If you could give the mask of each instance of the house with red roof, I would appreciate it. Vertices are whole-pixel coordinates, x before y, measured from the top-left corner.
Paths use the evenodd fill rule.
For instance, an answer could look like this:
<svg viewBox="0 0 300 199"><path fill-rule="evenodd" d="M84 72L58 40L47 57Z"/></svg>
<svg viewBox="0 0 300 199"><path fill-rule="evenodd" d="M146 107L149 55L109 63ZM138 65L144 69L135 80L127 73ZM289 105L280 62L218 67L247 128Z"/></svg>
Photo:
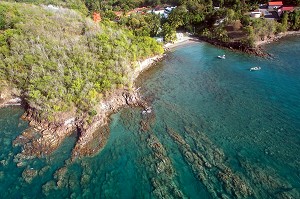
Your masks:
<svg viewBox="0 0 300 199"><path fill-rule="evenodd" d="M100 13L94 12L93 15L93 20L96 24L97 23L101 21L101 18Z"/></svg>
<svg viewBox="0 0 300 199"><path fill-rule="evenodd" d="M280 19L280 18L284 11L285 12L292 12L295 8L295 7L283 5L283 2L281 1L271 1L267 3L269 4L263 4L259 5L259 9L254 11L255 12L251 12L251 16L254 17L258 17L259 15L258 11L259 12L261 12L265 19L269 19L276 20Z"/></svg>
<svg viewBox="0 0 300 199"><path fill-rule="evenodd" d="M294 7L290 6L283 6L279 8L278 11L278 15L280 16L285 12L293 12L294 11Z"/></svg>
<svg viewBox="0 0 300 199"><path fill-rule="evenodd" d="M281 1L272 1L268 2L268 10L270 11L275 10L281 7L282 5L283 7L283 2Z"/></svg>
<svg viewBox="0 0 300 199"><path fill-rule="evenodd" d="M294 7L292 6L283 6L279 9L283 12L286 11L288 12L290 12L294 11Z"/></svg>

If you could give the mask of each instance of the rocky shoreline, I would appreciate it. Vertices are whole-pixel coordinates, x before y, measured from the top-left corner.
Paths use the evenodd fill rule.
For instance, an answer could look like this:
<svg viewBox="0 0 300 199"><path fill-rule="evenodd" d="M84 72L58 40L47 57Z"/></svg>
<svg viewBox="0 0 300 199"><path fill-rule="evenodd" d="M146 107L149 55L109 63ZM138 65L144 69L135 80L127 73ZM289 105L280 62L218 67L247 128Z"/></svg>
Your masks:
<svg viewBox="0 0 300 199"><path fill-rule="evenodd" d="M77 116L76 112L68 113L59 117L58 122L50 122L46 120L41 120L37 112L33 109L29 107L25 107L26 111L22 117L22 119L29 121L29 128L26 130L14 140L13 145L22 147L21 153L17 154L14 161L17 163L17 166L22 166L26 160L35 158L36 157L43 157L48 155L58 148L64 139L75 131L78 133L78 139L72 153L71 159L83 156L95 154L101 150L107 141L109 133L109 129L110 115L125 107L140 107L145 110L147 109L148 105L139 93L139 89L133 87L130 89L126 88L122 89L117 89L107 94L95 108L97 113L90 121L86 118L90 118L87 112ZM150 58L138 63L132 75L134 81L139 75L139 74L161 59L162 59L163 55ZM3 104L8 104L9 99L6 99Z"/></svg>
<svg viewBox="0 0 300 199"><path fill-rule="evenodd" d="M261 57L268 58L272 57L272 55L266 52L263 48L264 45L270 43L275 42L285 37L290 36L295 36L300 35L300 31L286 31L288 32L278 34L273 36L271 36L263 40L259 41L255 41L255 47L249 47L245 45L241 42L236 41L234 42L223 42L216 39L212 39L205 37L199 37L201 41L204 41L211 44L219 47L223 47L234 51L242 52L253 55Z"/></svg>
<svg viewBox="0 0 300 199"><path fill-rule="evenodd" d="M270 57L271 55L263 50L260 46L253 47L249 47L240 42L237 41L233 42L223 42L216 39L212 39L205 37L200 37L200 40L204 41L211 44L215 46L226 48L234 51L241 52L242 52L253 55L266 58Z"/></svg>
<svg viewBox="0 0 300 199"><path fill-rule="evenodd" d="M79 124L77 127L80 134L79 140L77 142L73 151L73 157L83 156L88 155L92 155L100 150L105 144L108 137L108 133L109 129L110 115L116 112L121 108L126 106L131 107L141 107L144 109L146 109L148 105L141 97L138 91L136 89L131 91L129 90L120 90L113 92L113 94L109 96L101 102L98 108L97 112L100 112L93 119L90 125Z"/></svg>
<svg viewBox="0 0 300 199"><path fill-rule="evenodd" d="M36 157L44 157L50 154L60 146L64 139L75 131L77 131L79 137L72 153L72 159L78 157L89 155L92 155L98 152L105 144L109 134L109 129L108 127L110 119L109 120L110 115L116 112L121 108L126 106L131 107L139 106L143 108L147 107L146 103L142 100L140 94L135 90L131 91L127 90L118 90L109 95L104 99L101 102L97 107L98 113L88 125L85 119L88 115L82 115L78 117L73 117L58 123L51 123L47 121L40 121L34 110L28 108L22 117L22 119L29 121L30 127L15 139L13 143L14 146L22 146L22 151L14 158L18 166L22 166L23 162L29 159L32 159Z"/></svg>
<svg viewBox="0 0 300 199"><path fill-rule="evenodd" d="M21 105L22 100L18 97L10 99L1 99L0 102L0 108L2 108L8 106L17 106Z"/></svg>
<svg viewBox="0 0 300 199"><path fill-rule="evenodd" d="M8 106L21 105L22 101L23 100L19 97L16 97L20 95L20 92L16 89L12 88L7 84L4 81L4 85L3 82L0 82L0 108L2 108Z"/></svg>
<svg viewBox="0 0 300 199"><path fill-rule="evenodd" d="M256 47L262 47L264 45L274 42L278 41L283 38L290 36L295 36L300 35L300 31L286 31L288 32L280 33L278 34L268 38L262 41L256 41L255 44Z"/></svg>

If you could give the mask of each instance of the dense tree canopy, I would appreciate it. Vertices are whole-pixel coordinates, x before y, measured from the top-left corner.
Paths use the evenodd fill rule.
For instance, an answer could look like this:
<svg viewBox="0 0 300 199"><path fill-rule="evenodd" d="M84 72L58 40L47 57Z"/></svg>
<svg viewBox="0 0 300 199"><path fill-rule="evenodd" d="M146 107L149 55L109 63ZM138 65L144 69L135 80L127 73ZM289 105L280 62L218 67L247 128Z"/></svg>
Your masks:
<svg viewBox="0 0 300 199"><path fill-rule="evenodd" d="M143 15L139 14L132 14L132 15L128 17L124 17L120 20L120 24L127 26L129 29L133 31L136 36L149 36L153 37L157 35L159 31L161 23L160 21L160 17L157 15L152 13L148 13Z"/></svg>
<svg viewBox="0 0 300 199"><path fill-rule="evenodd" d="M292 12L289 15L290 29L295 30L300 30L300 10L296 10Z"/></svg>

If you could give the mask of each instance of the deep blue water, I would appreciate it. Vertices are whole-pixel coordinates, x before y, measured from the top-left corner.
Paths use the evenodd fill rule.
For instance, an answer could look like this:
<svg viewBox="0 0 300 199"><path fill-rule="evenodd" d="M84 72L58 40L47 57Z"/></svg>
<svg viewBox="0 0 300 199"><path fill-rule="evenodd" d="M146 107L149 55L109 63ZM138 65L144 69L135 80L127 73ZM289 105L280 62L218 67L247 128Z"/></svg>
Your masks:
<svg viewBox="0 0 300 199"><path fill-rule="evenodd" d="M163 61L143 74L137 83L145 97L152 102L153 113L143 116L140 109L124 109L112 116L109 139L104 149L93 157L89 157L70 163L70 152L76 140L76 136L70 136L55 153L43 159L28 160L23 166L17 167L15 159L21 148L12 146L12 141L27 127L27 123L19 119L23 109L12 107L0 109L0 164L0 198L223 198L300 198L300 49L300 38L285 39L267 46L266 50L273 55L273 59L265 59L217 48L205 43L194 43L181 46L169 53ZM24 172L30 170L36 172L32 179L24 179ZM250 72L249 67L260 66L262 70ZM226 54L226 60L216 59L217 55Z"/></svg>

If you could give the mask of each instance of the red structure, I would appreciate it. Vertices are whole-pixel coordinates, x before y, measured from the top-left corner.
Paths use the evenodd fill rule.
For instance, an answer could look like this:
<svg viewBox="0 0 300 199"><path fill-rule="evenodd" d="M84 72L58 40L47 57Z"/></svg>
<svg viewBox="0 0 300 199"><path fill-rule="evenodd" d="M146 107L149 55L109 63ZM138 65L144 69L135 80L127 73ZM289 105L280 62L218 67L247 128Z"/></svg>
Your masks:
<svg viewBox="0 0 300 199"><path fill-rule="evenodd" d="M292 12L294 9L294 7L290 6L285 6L281 7L281 10L284 11Z"/></svg>
<svg viewBox="0 0 300 199"><path fill-rule="evenodd" d="M282 1L277 1L271 2L273 1L267 3L269 4L267 5L272 6L282 6L283 5Z"/></svg>
<svg viewBox="0 0 300 199"><path fill-rule="evenodd" d="M101 18L100 13L94 12L93 15L93 19L95 23L97 23L101 21Z"/></svg>

